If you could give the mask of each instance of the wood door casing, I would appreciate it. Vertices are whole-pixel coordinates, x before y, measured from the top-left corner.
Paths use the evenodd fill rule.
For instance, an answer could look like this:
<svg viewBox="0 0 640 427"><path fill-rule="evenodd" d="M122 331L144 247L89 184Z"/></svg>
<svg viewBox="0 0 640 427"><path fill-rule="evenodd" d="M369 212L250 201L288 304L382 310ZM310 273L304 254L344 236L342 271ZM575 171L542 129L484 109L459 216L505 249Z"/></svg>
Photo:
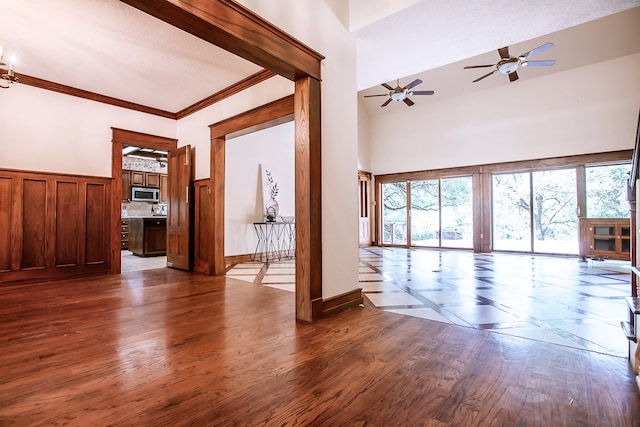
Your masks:
<svg viewBox="0 0 640 427"><path fill-rule="evenodd" d="M359 172L358 176L359 186L359 246L369 246L371 243L371 213L370 204L371 196L370 198L371 184L371 173Z"/></svg>
<svg viewBox="0 0 640 427"><path fill-rule="evenodd" d="M193 182L192 175L192 152L190 146L186 145L170 152L168 160L168 168L169 182L168 191L169 207L167 221L167 266L188 271L192 270L192 253L191 224L193 200L192 193Z"/></svg>

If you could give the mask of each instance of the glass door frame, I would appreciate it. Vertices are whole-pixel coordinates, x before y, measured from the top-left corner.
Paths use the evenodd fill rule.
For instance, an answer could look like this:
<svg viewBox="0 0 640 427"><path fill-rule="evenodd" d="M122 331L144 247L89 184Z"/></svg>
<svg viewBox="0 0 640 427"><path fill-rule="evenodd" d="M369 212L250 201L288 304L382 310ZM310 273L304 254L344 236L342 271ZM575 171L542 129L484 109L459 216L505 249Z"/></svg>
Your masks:
<svg viewBox="0 0 640 427"><path fill-rule="evenodd" d="M464 175L441 176L432 178L420 179L403 179L380 182L376 180L376 229L375 227L377 245L387 247L419 248L476 250L476 228L475 213L477 206L474 188L477 177L472 174L462 174ZM472 227L473 233L472 242L472 246L467 248L446 247L442 247L442 179L471 178L472 210ZM411 183L424 180L436 180L438 185L438 246L422 246L412 245L411 229L412 225L411 206ZM406 190L406 243L384 243L384 207L382 201L383 189L383 184L404 183Z"/></svg>
<svg viewBox="0 0 640 427"><path fill-rule="evenodd" d="M493 249L492 220L493 216L492 207L492 174L500 174L559 169L566 169L574 166L577 171L577 199L579 220L586 218L586 198L584 170L585 166L632 162L633 150L629 149L601 153L583 154L506 162L414 171L374 175L375 186L374 191L374 212L373 243L378 246L383 246L381 237L381 184L385 183L465 176L472 176L473 214L473 251L479 253L491 253ZM580 245L586 244L587 235L581 226L579 232Z"/></svg>
<svg viewBox="0 0 640 427"><path fill-rule="evenodd" d="M584 166L577 166L569 165L565 167L543 168L515 171L496 172L491 174L491 247L491 251L501 252L526 253L542 255L550 255L569 256L580 255L582 242L584 238L582 228L580 225L581 212L585 212L584 181ZM535 238L536 227L534 217L535 213L534 202L535 193L534 182L534 173L542 172L565 171L573 169L575 176L576 214L576 232L577 240L576 245L577 253L550 252L536 251L535 246L536 236ZM494 200L494 189L493 180L496 175L509 175L512 174L528 174L529 183L529 210L528 214L529 220L529 247L528 251L501 249L495 249L495 235L494 231L495 219L495 210L493 206Z"/></svg>

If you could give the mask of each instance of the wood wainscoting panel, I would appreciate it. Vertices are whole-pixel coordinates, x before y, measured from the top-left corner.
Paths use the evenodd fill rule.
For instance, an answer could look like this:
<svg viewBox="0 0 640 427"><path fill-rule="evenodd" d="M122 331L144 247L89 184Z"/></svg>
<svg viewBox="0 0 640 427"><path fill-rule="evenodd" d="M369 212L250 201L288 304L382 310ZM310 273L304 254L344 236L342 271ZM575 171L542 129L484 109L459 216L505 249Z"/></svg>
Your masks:
<svg viewBox="0 0 640 427"><path fill-rule="evenodd" d="M21 269L28 269L45 268L46 240L47 226L46 228L47 199L47 179L26 178L22 180L21 217L22 233L21 240L22 244Z"/></svg>
<svg viewBox="0 0 640 427"><path fill-rule="evenodd" d="M12 262L12 228L13 218L12 214L13 200L13 178L9 177L0 177L0 237L0 252L0 272L10 271Z"/></svg>
<svg viewBox="0 0 640 427"><path fill-rule="evenodd" d="M211 274L211 265L209 259L211 242L209 238L211 234L211 228L213 223L209 215L211 199L211 180L208 179L194 181L195 193L195 213L194 217L195 221L194 228L194 271L205 274Z"/></svg>
<svg viewBox="0 0 640 427"><path fill-rule="evenodd" d="M7 170L0 170L0 283L30 280L66 278L77 275L108 272L111 264L109 223L111 204L111 179L94 177Z"/></svg>
<svg viewBox="0 0 640 427"><path fill-rule="evenodd" d="M89 264L104 264L108 262L109 244L108 234L110 219L110 213L109 192L105 183L87 183L85 200L86 204L85 210L86 214L85 226L84 228L86 237L85 240L84 263Z"/></svg>
<svg viewBox="0 0 640 427"><path fill-rule="evenodd" d="M79 182L55 181L55 221L54 229L55 231L55 251L54 262L56 267L69 267L78 265L78 246L79 240L73 237L78 233L79 211L78 207L79 197Z"/></svg>

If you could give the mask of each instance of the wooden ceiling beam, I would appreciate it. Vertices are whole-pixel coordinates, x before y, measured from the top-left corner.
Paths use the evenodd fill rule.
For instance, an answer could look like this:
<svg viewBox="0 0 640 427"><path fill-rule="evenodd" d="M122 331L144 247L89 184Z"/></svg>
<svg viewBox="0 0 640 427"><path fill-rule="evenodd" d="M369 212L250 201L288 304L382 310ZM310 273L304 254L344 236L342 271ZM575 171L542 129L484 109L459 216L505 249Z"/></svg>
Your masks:
<svg viewBox="0 0 640 427"><path fill-rule="evenodd" d="M294 120L294 96L290 95L285 97L247 111L216 123L209 126L210 130L211 139L229 139L233 138L290 121Z"/></svg>
<svg viewBox="0 0 640 427"><path fill-rule="evenodd" d="M263 67L293 81L304 76L310 76L320 81L321 76L320 61L325 57L255 14L248 9L231 0L158 0L151 2L144 0L120 0L125 3L247 60Z"/></svg>

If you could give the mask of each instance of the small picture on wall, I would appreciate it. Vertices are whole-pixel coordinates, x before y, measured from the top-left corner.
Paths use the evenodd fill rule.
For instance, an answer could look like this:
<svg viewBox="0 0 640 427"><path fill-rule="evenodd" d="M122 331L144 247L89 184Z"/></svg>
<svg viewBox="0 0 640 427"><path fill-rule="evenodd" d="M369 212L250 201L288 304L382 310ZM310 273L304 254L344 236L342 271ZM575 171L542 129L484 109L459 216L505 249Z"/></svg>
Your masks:
<svg viewBox="0 0 640 427"><path fill-rule="evenodd" d="M279 206L277 201L277 197L279 192L277 173L275 166L263 164L261 164L262 191L263 203L263 208L264 218L266 222L272 222L277 220L279 216Z"/></svg>

